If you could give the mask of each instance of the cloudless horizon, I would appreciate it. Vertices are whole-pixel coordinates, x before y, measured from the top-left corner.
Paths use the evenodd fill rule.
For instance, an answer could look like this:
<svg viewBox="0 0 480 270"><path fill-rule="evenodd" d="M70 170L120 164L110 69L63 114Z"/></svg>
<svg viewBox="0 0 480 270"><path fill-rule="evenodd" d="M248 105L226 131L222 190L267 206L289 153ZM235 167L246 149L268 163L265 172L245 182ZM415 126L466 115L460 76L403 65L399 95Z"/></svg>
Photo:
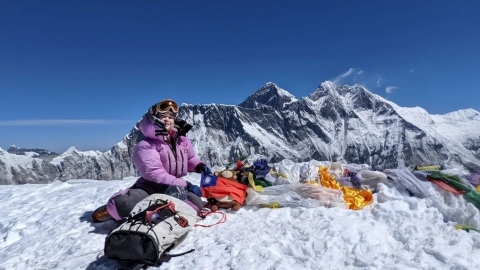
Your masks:
<svg viewBox="0 0 480 270"><path fill-rule="evenodd" d="M300 98L314 91L323 81L332 80L347 84L360 83L370 91L405 107L422 107L432 114L444 114L455 110L471 108L480 111L480 94L478 84L480 72L480 22L478 14L480 2L471 0L458 2L446 1L355 1L351 0L322 2L268 1L176 1L162 2L114 1L51 1L1 1L0 6L0 145L5 150L12 144L26 148L42 148L61 153L72 145L81 150L107 150L123 138L151 105L164 98L174 98L178 103L203 104L239 104L267 82L272 82Z"/></svg>

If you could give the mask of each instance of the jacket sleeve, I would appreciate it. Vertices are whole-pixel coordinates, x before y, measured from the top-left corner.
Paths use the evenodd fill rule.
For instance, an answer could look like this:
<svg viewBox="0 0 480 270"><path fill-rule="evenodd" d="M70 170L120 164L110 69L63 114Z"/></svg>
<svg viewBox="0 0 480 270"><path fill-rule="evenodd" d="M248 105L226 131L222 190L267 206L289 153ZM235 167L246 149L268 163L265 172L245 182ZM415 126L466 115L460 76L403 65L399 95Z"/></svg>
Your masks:
<svg viewBox="0 0 480 270"><path fill-rule="evenodd" d="M178 178L170 174L165 170L161 161L160 156L157 150L152 146L146 142L142 141L137 144L133 156L133 161L135 166L139 172L140 175L147 180L160 184L180 186L186 187L187 183L185 180Z"/></svg>
<svg viewBox="0 0 480 270"><path fill-rule="evenodd" d="M195 167L201 163L202 163L196 156L192 145L190 139L189 139L186 137L184 137L185 143L186 143L186 147L188 154L188 172L195 172Z"/></svg>

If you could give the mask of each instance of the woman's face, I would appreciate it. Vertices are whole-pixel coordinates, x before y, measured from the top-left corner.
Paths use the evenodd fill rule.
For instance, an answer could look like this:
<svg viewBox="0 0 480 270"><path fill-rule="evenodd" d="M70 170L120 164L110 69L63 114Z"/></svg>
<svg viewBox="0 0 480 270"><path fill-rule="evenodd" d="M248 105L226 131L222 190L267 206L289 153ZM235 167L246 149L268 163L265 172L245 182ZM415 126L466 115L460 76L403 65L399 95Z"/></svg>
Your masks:
<svg viewBox="0 0 480 270"><path fill-rule="evenodd" d="M173 128L174 124L174 115L171 113L161 113L158 118L162 120L165 124L165 127L167 131L169 131Z"/></svg>

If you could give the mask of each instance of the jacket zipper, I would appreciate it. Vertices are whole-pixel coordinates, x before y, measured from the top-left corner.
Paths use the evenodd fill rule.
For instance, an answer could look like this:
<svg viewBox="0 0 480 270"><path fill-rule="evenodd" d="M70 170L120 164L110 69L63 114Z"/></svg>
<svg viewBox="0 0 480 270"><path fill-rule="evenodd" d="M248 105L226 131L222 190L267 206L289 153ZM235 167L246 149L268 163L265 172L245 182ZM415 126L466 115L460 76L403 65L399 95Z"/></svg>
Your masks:
<svg viewBox="0 0 480 270"><path fill-rule="evenodd" d="M169 174L170 174L172 170L171 169L171 160L170 155L171 154L167 153L169 164Z"/></svg>
<svg viewBox="0 0 480 270"><path fill-rule="evenodd" d="M175 159L176 164L175 169L175 176L178 177L178 162L176 147L174 149L173 144L176 144L176 140L174 138L170 138L170 141L168 143L169 146ZM170 169L171 167L171 162L170 164Z"/></svg>
<svg viewBox="0 0 480 270"><path fill-rule="evenodd" d="M182 151L181 149L180 155L182 160L181 173L183 173L184 167L184 154L183 156Z"/></svg>

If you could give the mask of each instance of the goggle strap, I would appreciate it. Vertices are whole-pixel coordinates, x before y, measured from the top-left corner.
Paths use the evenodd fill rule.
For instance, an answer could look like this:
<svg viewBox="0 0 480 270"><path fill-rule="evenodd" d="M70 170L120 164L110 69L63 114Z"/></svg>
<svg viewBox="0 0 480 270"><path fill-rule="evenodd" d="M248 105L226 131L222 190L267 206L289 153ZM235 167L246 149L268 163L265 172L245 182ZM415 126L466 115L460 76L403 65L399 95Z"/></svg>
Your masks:
<svg viewBox="0 0 480 270"><path fill-rule="evenodd" d="M169 106L167 110L158 110L157 113L168 112L170 111L171 112L175 114L178 112L176 111L175 111L173 107Z"/></svg>

